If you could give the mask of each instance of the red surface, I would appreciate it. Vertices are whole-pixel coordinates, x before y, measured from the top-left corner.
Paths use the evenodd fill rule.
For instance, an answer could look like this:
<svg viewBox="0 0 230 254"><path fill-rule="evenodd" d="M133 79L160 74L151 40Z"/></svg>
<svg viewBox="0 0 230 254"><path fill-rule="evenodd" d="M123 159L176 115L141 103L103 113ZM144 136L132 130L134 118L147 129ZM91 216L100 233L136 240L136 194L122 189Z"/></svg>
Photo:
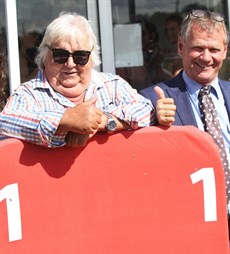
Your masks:
<svg viewBox="0 0 230 254"><path fill-rule="evenodd" d="M133 131L125 131L111 135L103 134L98 134L85 148L77 149L66 148L48 149L12 139L0 142L0 189L14 183L18 184L21 211L22 239L9 242L5 199L0 204L0 254L7 254L151 254L224 254L229 252L228 240L224 180L223 173L216 146L208 134L204 133L193 127L173 127L167 130L156 127L151 127ZM201 182L192 185L190 175L199 170L207 167L214 168L216 183L217 211L217 221L204 222L204 214L203 186Z"/></svg>

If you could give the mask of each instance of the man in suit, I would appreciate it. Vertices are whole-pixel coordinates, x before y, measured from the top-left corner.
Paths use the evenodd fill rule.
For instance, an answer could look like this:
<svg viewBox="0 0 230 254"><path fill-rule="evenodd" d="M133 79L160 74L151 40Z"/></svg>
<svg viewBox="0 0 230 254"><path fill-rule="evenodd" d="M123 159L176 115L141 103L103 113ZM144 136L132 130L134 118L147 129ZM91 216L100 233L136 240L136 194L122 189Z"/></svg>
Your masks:
<svg viewBox="0 0 230 254"><path fill-rule="evenodd" d="M186 87L186 84L183 78L183 70L177 76L171 79L153 86L150 86L140 91L140 94L148 98L152 101L153 105L157 107L157 99L159 98L155 92L157 86L163 89L165 97L173 98L176 106L175 121L172 125L184 126L182 125L192 125L199 128L198 124L201 120L197 119L195 115L198 115L198 111L194 113L193 109L193 105L191 104L189 92ZM230 111L230 82L219 79L219 86L223 95L226 110L228 117L228 121L227 125L229 125ZM201 124L200 129L204 130ZM230 132L230 126L228 126L229 130Z"/></svg>
<svg viewBox="0 0 230 254"><path fill-rule="evenodd" d="M229 36L224 17L219 13L212 12L201 10L194 10L185 17L181 26L181 30L178 39L178 54L182 57L183 65L183 70L175 77L167 81L156 84L162 89L165 96L173 99L176 106L176 111L174 125L193 125L202 130L205 130L200 111L199 92L202 87L207 86L211 87L210 94L216 109L222 133L228 160L228 164L230 164L230 126L229 122L230 116L230 82L224 81L218 78L218 74L227 55L227 50L229 42ZM161 107L160 101L157 101L157 96L154 90L159 88L151 86L140 91L141 94L151 100L153 104L161 114L167 116L168 112Z"/></svg>
<svg viewBox="0 0 230 254"><path fill-rule="evenodd" d="M183 58L183 70L175 77L171 79L146 88L140 91L141 94L151 100L154 106L159 109L161 106L159 98L154 90L159 89L155 86L159 86L164 92L165 97L173 98L176 106L176 111L174 125L193 125L204 131L203 123L200 116L198 96L199 91L202 86L211 85L211 96L214 102L222 129L227 153L229 159L230 143L230 126L229 122L230 116L230 82L218 79L218 74L223 62L227 55L227 51L229 40L228 30L225 24L225 19L221 14L202 10L194 10L184 18L181 27L181 31L178 40L178 54ZM165 110L165 117L169 113Z"/></svg>

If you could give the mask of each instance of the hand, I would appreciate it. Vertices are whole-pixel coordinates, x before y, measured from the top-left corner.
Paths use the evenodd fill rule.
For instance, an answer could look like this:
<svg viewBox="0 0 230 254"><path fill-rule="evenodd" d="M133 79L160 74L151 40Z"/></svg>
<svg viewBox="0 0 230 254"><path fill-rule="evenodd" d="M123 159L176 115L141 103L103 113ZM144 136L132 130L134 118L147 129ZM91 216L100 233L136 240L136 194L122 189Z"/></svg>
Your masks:
<svg viewBox="0 0 230 254"><path fill-rule="evenodd" d="M160 87L156 86L155 85L154 90L158 97L158 99L156 103L156 111L158 122L160 125L165 126L169 126L175 121L175 117L176 107L172 98L165 98L164 92Z"/></svg>
<svg viewBox="0 0 230 254"><path fill-rule="evenodd" d="M99 127L101 123L102 119L102 111L95 106L95 105L97 98L95 97L78 105L72 108L67 109L63 115L58 127L57 131L58 133L66 131L69 131L82 134L91 134L95 132Z"/></svg>

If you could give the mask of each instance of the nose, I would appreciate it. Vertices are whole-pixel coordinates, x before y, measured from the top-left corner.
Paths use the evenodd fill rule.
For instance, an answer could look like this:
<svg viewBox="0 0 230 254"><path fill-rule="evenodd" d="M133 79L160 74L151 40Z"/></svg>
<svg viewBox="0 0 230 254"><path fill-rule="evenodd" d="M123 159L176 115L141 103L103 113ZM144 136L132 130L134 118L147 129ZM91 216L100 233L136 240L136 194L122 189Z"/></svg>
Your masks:
<svg viewBox="0 0 230 254"><path fill-rule="evenodd" d="M203 51L200 56L200 59L204 61L208 62L212 59L211 54L211 52L207 49L203 50Z"/></svg>
<svg viewBox="0 0 230 254"><path fill-rule="evenodd" d="M73 54L70 54L66 63L66 66L71 67L76 65L74 62L72 55Z"/></svg>

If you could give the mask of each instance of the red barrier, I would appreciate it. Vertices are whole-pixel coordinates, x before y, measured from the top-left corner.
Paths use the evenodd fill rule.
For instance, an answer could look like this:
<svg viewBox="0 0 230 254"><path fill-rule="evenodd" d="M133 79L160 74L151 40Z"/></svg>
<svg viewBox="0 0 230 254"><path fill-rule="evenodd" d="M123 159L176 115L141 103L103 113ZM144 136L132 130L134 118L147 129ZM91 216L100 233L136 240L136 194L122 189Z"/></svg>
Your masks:
<svg viewBox="0 0 230 254"><path fill-rule="evenodd" d="M173 127L166 130L156 127L152 127L131 131L125 131L111 135L103 134L98 134L85 148L77 149L66 148L48 149L12 139L0 142L0 254L151 254L223 254L228 253L228 235L224 181L224 177L216 146L208 134L204 133L193 127Z"/></svg>

